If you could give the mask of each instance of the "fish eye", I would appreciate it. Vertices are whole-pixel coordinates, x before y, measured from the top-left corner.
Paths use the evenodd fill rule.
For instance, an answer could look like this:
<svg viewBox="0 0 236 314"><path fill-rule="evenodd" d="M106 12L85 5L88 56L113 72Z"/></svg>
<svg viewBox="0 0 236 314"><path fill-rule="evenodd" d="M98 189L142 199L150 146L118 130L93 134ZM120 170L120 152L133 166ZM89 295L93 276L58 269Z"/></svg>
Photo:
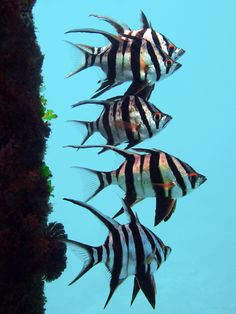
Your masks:
<svg viewBox="0 0 236 314"><path fill-rule="evenodd" d="M176 48L173 44L169 44L168 49L168 50L172 55L173 52Z"/></svg>
<svg viewBox="0 0 236 314"><path fill-rule="evenodd" d="M166 62L166 66L170 68L173 63L173 61L169 59L167 59Z"/></svg>
<svg viewBox="0 0 236 314"><path fill-rule="evenodd" d="M154 120L157 121L161 120L162 116L160 112L155 112L154 115Z"/></svg>

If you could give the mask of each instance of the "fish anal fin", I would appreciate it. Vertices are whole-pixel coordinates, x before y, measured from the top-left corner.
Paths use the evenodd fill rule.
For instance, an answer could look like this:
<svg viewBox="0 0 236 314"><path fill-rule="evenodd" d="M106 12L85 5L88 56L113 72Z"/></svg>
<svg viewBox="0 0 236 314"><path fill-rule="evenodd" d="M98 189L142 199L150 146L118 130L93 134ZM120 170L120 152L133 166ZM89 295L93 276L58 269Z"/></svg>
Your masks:
<svg viewBox="0 0 236 314"><path fill-rule="evenodd" d="M100 34L106 37L112 44L116 44L120 42L121 39L117 36L108 32L91 28L82 28L80 29L73 29L69 31L68 31L64 34L70 33L74 33L78 32L83 33L91 33Z"/></svg>
<svg viewBox="0 0 236 314"><path fill-rule="evenodd" d="M154 310L155 306L155 302L156 288L154 277L150 273L146 273L141 276L136 275L139 286L143 292L149 302L153 308Z"/></svg>
<svg viewBox="0 0 236 314"><path fill-rule="evenodd" d="M155 219L154 226L158 225L160 222L170 215L171 212L176 203L176 201L175 199L165 198L156 197L156 206Z"/></svg>
<svg viewBox="0 0 236 314"><path fill-rule="evenodd" d="M103 81L102 82L101 86L97 89L95 93L92 97L91 99L97 98L99 96L110 89L123 83L124 82L116 82L112 80L109 80L108 78Z"/></svg>
<svg viewBox="0 0 236 314"><path fill-rule="evenodd" d="M110 291L108 297L104 306L104 310L105 309L110 300L116 289L125 279L119 279L112 277L110 283Z"/></svg>
<svg viewBox="0 0 236 314"><path fill-rule="evenodd" d="M177 202L177 200L175 200L175 202L173 206L171 211L170 212L164 219L165 222L168 221L174 212L176 208Z"/></svg>

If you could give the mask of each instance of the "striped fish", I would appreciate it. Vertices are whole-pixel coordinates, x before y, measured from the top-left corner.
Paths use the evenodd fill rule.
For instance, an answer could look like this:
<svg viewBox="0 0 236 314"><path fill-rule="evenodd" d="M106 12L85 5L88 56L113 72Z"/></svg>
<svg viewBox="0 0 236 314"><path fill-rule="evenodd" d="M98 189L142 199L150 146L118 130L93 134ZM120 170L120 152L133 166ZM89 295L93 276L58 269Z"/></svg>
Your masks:
<svg viewBox="0 0 236 314"><path fill-rule="evenodd" d="M134 215L130 207L124 203L123 206L125 211L129 217L130 223L122 225L113 219L105 215L86 203L70 199L64 199L87 209L108 227L109 233L103 245L97 247L93 247L73 240L65 240L65 242L71 244L78 249L82 256L86 256L82 270L79 274L70 284L78 280L89 270L98 263L103 262L111 274L110 285L110 291L104 307L106 307L116 289L124 280L130 276L134 276L134 285L131 303L132 304L140 289L141 289L152 307L155 308L155 293L156 295L155 280L153 274L167 258L171 251L170 247L166 246L154 233L140 223L138 217Z"/></svg>
<svg viewBox="0 0 236 314"><path fill-rule="evenodd" d="M102 84L97 90L95 94L92 98L95 98L111 88L121 84L126 81L133 81L141 85L141 87L152 86L157 81L166 78L182 66L180 64L174 61L159 47L154 48L150 42L142 38L134 37L126 35L132 39L125 40L121 37L101 30L87 28L83 29L77 29L71 30L65 33L72 33L76 32L101 34L109 40L111 44L98 48L86 45L78 44L72 44L84 54L84 61L79 68L68 75L67 78L91 66L99 66L107 75L103 81L98 81Z"/></svg>
<svg viewBox="0 0 236 314"><path fill-rule="evenodd" d="M98 104L104 106L104 109L96 121L79 121L75 120L73 121L84 125L87 129L87 134L81 144L83 145L94 132L99 132L103 137L107 139L107 145L118 145L122 143L128 143L126 149L136 145L146 139L151 137L164 128L166 124L170 121L172 117L163 113L152 104L139 97L133 96L125 96L115 100L113 99L104 101L90 100L80 101L72 107L80 106L86 104Z"/></svg>
<svg viewBox="0 0 236 314"><path fill-rule="evenodd" d="M174 60L176 60L182 56L185 52L185 49L179 48L164 35L154 30L151 25L148 21L142 10L141 12L141 16L142 28L138 30L132 30L125 24L121 24L107 16L102 16L94 14L89 15L98 18L107 22L112 25L120 36L124 35L128 35L134 37L142 38L148 41L152 44L154 48L159 47L170 57ZM127 37L122 37L122 39L127 40Z"/></svg>
<svg viewBox="0 0 236 314"><path fill-rule="evenodd" d="M158 224L164 219L165 221L170 218L175 209L177 199L188 194L206 181L206 177L196 172L191 166L177 158L157 149L133 148L133 152L116 148L117 147L106 145L90 145L88 146L69 146L77 149L84 148L105 147L123 156L125 160L118 169L108 172L98 171L86 168L87 176L91 173L99 184L98 188L88 197L87 201L91 199L103 189L111 184L117 184L125 193L125 201L129 206L142 200L146 197L156 197L156 208L154 225ZM113 218L115 218L123 212L122 208ZM85 187L89 193L89 185ZM139 154L135 152L140 152L146 154Z"/></svg>

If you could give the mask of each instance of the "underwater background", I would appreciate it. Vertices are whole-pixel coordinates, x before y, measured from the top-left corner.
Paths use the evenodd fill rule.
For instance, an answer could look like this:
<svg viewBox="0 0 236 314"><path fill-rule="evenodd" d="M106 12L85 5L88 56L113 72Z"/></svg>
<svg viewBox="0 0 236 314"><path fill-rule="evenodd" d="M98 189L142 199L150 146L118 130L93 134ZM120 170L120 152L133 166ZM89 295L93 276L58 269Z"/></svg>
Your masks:
<svg viewBox="0 0 236 314"><path fill-rule="evenodd" d="M178 201L177 209L169 221L153 227L155 198L148 198L133 207L138 214L141 222L157 234L172 250L170 256L155 274L157 287L156 310L159 314L236 314L235 282L236 278L236 238L235 234L236 204L234 197L235 189L236 164L235 151L236 137L235 58L234 54L236 47L235 34L236 24L235 17L236 5L234 1L159 1L108 1L38 0L34 8L36 32L42 52L45 56L43 70L45 90L44 94L48 102L48 108L53 109L58 116L52 123L52 132L47 145L46 161L53 174L52 183L55 188L51 200L54 210L49 220L63 223L69 238L92 245L102 245L107 234L106 228L88 211L61 200L65 197L83 200L83 185L86 181L73 166L80 166L103 170L114 170L124 159L111 151L97 156L97 149L92 149L76 151L62 146L81 143L86 130L68 121L73 119L84 120L94 120L103 109L93 105L71 109L71 105L81 100L90 98L98 87L97 81L105 76L99 68L90 68L68 79L63 78L80 64L80 53L63 41L103 46L108 42L101 35L85 34L63 34L69 30L75 28L96 28L115 33L111 26L88 15L92 13L109 16L136 29L140 28L140 8L144 11L154 28L167 36L178 46L184 48L186 52L180 61L182 68L169 78L157 83L149 100L161 110L174 118L163 131L152 138L141 143L139 147L158 148L178 157L206 176L208 181L197 190ZM82 260L68 248L67 253L67 268L59 279L46 285L46 314L77 313L104 313L103 306L109 291L109 275L103 264L99 264L72 286L67 286L81 270ZM112 314L123 312L128 313L153 313L153 310L141 292L130 308L133 279L129 277L116 291L105 311ZM123 194L118 187L112 186L107 188L88 203L112 217L120 208ZM126 83L102 95L100 100L123 94L130 83ZM105 139L98 135L94 135L89 139L88 144L105 144ZM127 222L127 217L123 215L118 219L123 223Z"/></svg>

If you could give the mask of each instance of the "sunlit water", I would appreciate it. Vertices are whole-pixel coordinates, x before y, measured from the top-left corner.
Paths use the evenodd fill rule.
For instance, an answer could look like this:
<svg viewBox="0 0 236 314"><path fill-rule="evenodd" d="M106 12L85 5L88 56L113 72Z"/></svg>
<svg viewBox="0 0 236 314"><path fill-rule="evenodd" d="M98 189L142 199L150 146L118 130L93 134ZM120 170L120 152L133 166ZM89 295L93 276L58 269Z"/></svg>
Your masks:
<svg viewBox="0 0 236 314"><path fill-rule="evenodd" d="M177 209L169 221L154 228L153 223L155 200L150 197L133 208L138 214L141 222L156 233L173 250L168 259L155 274L157 286L157 302L156 311L161 314L236 314L235 284L236 278L236 244L235 229L236 209L234 197L235 189L235 145L236 139L235 120L236 112L234 51L236 47L235 40L235 8L233 0L224 2L210 0L193 2L181 1L110 1L38 0L34 10L38 41L45 56L43 70L44 83L46 87L45 95L48 101L48 108L53 109L59 117L52 122L52 131L48 144L46 160L52 171L55 197L51 199L54 210L48 219L63 223L69 238L92 245L102 245L108 231L94 216L84 209L63 201L63 197L83 200L83 179L72 166L82 166L105 170L114 169L124 160L111 152L98 156L95 149L77 151L62 147L69 144L80 144L83 136L78 127L66 121L72 119L91 120L97 117L102 110L96 106L85 106L73 109L69 107L77 101L90 98L97 87L96 82L104 76L98 68L91 68L68 79L63 78L78 64L76 51L70 50L64 39L98 46L107 43L101 35L70 34L64 36L65 31L75 28L89 27L112 31L110 25L87 16L92 13L110 16L129 25L135 29L139 29L139 13L141 9L145 12L154 27L187 51L180 61L184 66L172 76L157 84L150 101L174 118L165 129L151 140L143 142L139 147L153 147L161 149L182 159L209 179L205 184L189 195L178 200ZM68 250L67 255L68 259L67 268L59 279L46 285L46 294L47 298L46 313L50 314L79 313L103 313L103 307L109 291L109 275L102 264L95 267L71 287L67 285L80 271L83 263L73 251ZM129 278L118 288L105 311L112 314L121 313L153 313L153 310L141 292L131 308L130 304L133 282L133 278ZM108 187L90 202L98 209L111 216L120 208L122 192L116 187ZM124 84L99 97L104 99L124 93L128 85ZM104 144L105 140L101 136L95 135L87 143ZM119 221L126 222L128 218L124 216Z"/></svg>

